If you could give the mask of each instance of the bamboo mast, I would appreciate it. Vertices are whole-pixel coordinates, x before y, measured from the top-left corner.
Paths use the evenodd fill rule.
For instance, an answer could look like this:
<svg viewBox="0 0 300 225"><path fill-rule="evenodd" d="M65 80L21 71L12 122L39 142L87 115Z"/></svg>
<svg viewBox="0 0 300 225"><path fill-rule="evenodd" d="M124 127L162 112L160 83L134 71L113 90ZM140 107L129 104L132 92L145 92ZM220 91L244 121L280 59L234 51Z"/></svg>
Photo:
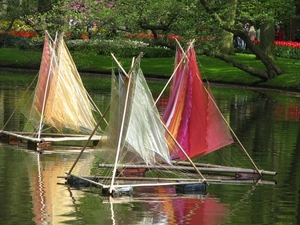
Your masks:
<svg viewBox="0 0 300 225"><path fill-rule="evenodd" d="M180 144L178 142L176 139L168 129L161 119L162 118L159 118L164 128L179 148L191 164L199 175L205 180L205 178L203 175L195 165L191 159L187 154ZM195 40L192 41L189 46L187 50L185 51L184 52L181 46L177 40L176 38L176 40L177 42L179 47L180 47L184 55L184 57L182 57L180 61L176 67L173 73L169 79L165 86L161 92L159 96L155 102L155 105L165 90L167 86L171 81L173 77L177 71L179 67L185 59L188 59L187 56L186 52L191 48Z"/></svg>
<svg viewBox="0 0 300 225"><path fill-rule="evenodd" d="M219 108L214 100L206 88L205 89L206 93L207 92L209 97L212 101L216 108L220 114L222 118L233 135L239 144L246 155L247 156L254 167L261 177L262 175L262 171L258 169L258 167L252 158L249 154L244 146L239 139L236 134L233 130L230 125L225 118L222 113L221 113ZM199 76L198 79L200 80Z"/></svg>
<svg viewBox="0 0 300 225"><path fill-rule="evenodd" d="M127 90L124 107L123 113L121 126L120 129L120 134L118 142L117 151L113 172L111 183L109 190L110 195L111 194L113 190L113 186L116 174L117 169L117 165L120 153L121 142L123 130L124 128L125 114L127 110L128 100L129 96L129 92L131 85L132 81L131 80L131 76L135 67L140 61L143 55L143 53L140 53L140 54L133 65L128 74L126 72L118 61L114 56L115 55L111 54L113 58L124 73L127 77L128 77L129 81L127 88Z"/></svg>
<svg viewBox="0 0 300 225"><path fill-rule="evenodd" d="M46 94L48 90L49 86L50 74L53 61L54 56L56 56L55 51L53 48L53 44L49 45L49 46L51 50L51 54L49 70L47 76L46 88L45 89L42 108L41 116L39 125L38 134L38 139L40 139L42 127L43 125L43 120L45 109L46 103L46 99L47 95ZM47 36L50 37L49 33L46 31ZM57 34L56 32L56 36L54 41L56 41L57 39ZM52 41L53 43L53 40L51 40Z"/></svg>
<svg viewBox="0 0 300 225"><path fill-rule="evenodd" d="M202 174L199 170L195 165L191 159L184 150L181 146L177 141L175 138L170 132L161 119L160 117L159 119L164 128L171 137L172 139L180 149L196 171L200 176L201 178L205 180L204 176ZM120 64L118 64L127 77L129 77L126 74L125 70L122 68ZM126 104L127 106L127 101Z"/></svg>
<svg viewBox="0 0 300 225"><path fill-rule="evenodd" d="M155 102L155 106L156 105L158 101L171 81L177 71L179 67L187 57L186 53L192 46L192 45L194 42L194 40L191 42L187 50L186 51L186 52L184 52L181 46L177 40L178 39L174 39L176 40L184 55L184 57L182 57L180 61L174 70L172 74L168 80L166 84L157 98Z"/></svg>
<svg viewBox="0 0 300 225"><path fill-rule="evenodd" d="M80 152L77 157L72 166L67 174L70 175L72 172L79 159L83 153L87 146L89 141L93 138L92 137L100 125L107 112L109 111L110 106L108 106L102 116L93 130L85 144Z"/></svg>
<svg viewBox="0 0 300 225"><path fill-rule="evenodd" d="M67 174L70 175L78 161L82 154L86 148L88 144L88 143L92 138L92 137L103 120L107 123L107 122L104 117L105 117L105 116L110 108L110 104L106 109L105 111L98 122L94 129L90 135L88 139L83 147L81 151L77 157L75 161ZM113 58L116 58L113 56L112 54Z"/></svg>

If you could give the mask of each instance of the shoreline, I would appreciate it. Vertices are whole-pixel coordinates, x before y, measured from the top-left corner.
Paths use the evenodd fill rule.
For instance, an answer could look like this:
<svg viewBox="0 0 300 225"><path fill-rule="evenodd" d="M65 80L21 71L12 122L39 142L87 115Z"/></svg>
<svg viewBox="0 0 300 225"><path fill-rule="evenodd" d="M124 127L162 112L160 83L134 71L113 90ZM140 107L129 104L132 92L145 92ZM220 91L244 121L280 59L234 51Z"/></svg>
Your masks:
<svg viewBox="0 0 300 225"><path fill-rule="evenodd" d="M233 83L225 82L208 82L212 85L222 86L247 89L251 90L268 91L275 92L281 94L283 94L295 97L300 97L300 93L299 91L295 91L287 90L283 88L271 87L267 87L251 85L252 86L246 85ZM79 74L83 76L94 76L107 77L111 75L112 74L106 71L84 71L78 70ZM1 71L16 72L38 73L39 69L21 68L1 67L0 65ZM148 80L157 80L159 81L168 80L170 76L163 76L157 75L145 74L145 78Z"/></svg>

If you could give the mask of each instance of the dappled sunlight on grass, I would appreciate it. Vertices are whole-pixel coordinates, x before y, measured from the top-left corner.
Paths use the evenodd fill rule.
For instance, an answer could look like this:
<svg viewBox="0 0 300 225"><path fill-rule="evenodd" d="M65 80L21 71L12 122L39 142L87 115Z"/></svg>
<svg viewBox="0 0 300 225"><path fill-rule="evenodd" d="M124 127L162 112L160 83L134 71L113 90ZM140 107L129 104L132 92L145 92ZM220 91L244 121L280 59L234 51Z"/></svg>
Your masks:
<svg viewBox="0 0 300 225"><path fill-rule="evenodd" d="M292 90L300 90L300 63L298 60L277 58L275 62L278 67L284 70L285 73L269 81L262 83L262 80L228 64L216 58L208 57L204 55L198 55L197 59L201 74L204 80L207 80L212 83L215 82L247 85L250 86L254 84L260 83L261 86L291 89ZM110 55L84 54L76 52L70 52L80 73L87 72L94 72L100 74L110 74L112 69L118 70L118 66ZM0 66L16 68L34 68L38 71L41 59L41 52L37 51L25 51L9 48L0 48ZM168 58L142 58L141 63L141 67L145 75L152 75L168 77L172 75L174 67L174 57ZM238 53L235 55L229 56L247 65L265 69L261 61L255 59L255 55L251 54L246 54ZM127 72L131 68L132 58L117 58ZM92 84L91 85L96 86L96 84Z"/></svg>

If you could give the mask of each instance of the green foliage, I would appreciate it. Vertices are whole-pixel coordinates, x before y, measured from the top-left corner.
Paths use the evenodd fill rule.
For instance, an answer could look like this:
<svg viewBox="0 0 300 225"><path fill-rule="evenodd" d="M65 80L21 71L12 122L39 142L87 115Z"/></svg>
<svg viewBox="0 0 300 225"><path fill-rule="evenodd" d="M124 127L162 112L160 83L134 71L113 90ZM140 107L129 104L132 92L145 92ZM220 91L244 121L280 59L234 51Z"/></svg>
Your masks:
<svg viewBox="0 0 300 225"><path fill-rule="evenodd" d="M279 57L289 59L298 59L299 61L300 57L300 48L292 47L284 46L286 47L280 46L275 46L275 48L276 56Z"/></svg>
<svg viewBox="0 0 300 225"><path fill-rule="evenodd" d="M243 24L248 22L257 27L262 23L268 21L273 21L277 24L288 23L295 13L295 5L294 0L288 0L284 1L278 0L271 0L265 1L255 0L251 1L241 0L243 1L238 1L236 22Z"/></svg>
<svg viewBox="0 0 300 225"><path fill-rule="evenodd" d="M93 40L68 40L67 43L69 50L73 52L77 52L81 54L93 54L110 56L111 53L114 53L117 57L126 58L136 57L141 52L145 52L144 57L149 58L153 58L170 57L174 56L175 52L171 49L158 47L151 47L146 43L134 41L126 40L103 40L95 39Z"/></svg>
<svg viewBox="0 0 300 225"><path fill-rule="evenodd" d="M36 0L16 1L8 0L10 1L0 1L0 20L5 20L7 21L17 19L22 17L22 16L31 14L35 12L36 12L37 6L37 2Z"/></svg>
<svg viewBox="0 0 300 225"><path fill-rule="evenodd" d="M5 33L0 33L0 47L17 47L26 46L28 42L28 39L18 36L12 35Z"/></svg>

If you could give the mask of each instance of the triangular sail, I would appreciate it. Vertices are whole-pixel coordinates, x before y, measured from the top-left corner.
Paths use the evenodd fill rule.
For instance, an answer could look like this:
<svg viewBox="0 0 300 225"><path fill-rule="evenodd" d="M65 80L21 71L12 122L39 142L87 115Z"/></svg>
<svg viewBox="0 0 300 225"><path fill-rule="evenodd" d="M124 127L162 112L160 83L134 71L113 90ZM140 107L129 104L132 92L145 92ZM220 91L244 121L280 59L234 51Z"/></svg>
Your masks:
<svg viewBox="0 0 300 225"><path fill-rule="evenodd" d="M113 195L118 193L131 192L134 187L174 186L182 186L182 190L187 189L193 190L204 188L205 179L199 170L200 166L205 171L215 172L222 171L226 173L236 171L236 168L224 166L220 169L218 165L210 165L192 162L191 158L211 152L233 142L230 132L226 129L225 122L210 93L205 88L202 82L197 64L194 49L190 48L186 53L178 51L175 66L176 75L173 80L169 102L164 115L167 126L162 122L151 93L139 65L142 52L134 62L128 75L112 54L122 72L118 77L112 72L112 86L109 125L107 131L108 137L106 145L102 145L96 153L99 161L99 169L95 169L96 181L80 176L71 174L72 168L69 173L70 179L74 177L98 186L104 189L103 191ZM170 149L174 150L171 154L178 159L188 159L189 162L171 162Z"/></svg>
<svg viewBox="0 0 300 225"><path fill-rule="evenodd" d="M186 57L183 64L178 67L172 81L172 85L170 91L169 101L163 115L163 119L170 131L182 147L186 152L190 158L194 158L198 156L207 154L234 142L229 131L217 107L211 94L204 86L197 63L196 56L193 46L192 45L185 54L181 49L177 48L175 67L181 61L182 57ZM170 146L172 158L186 159L186 157L179 151L177 146ZM169 142L172 143L172 142L169 138Z"/></svg>
<svg viewBox="0 0 300 225"><path fill-rule="evenodd" d="M89 130L93 130L95 123L92 112L93 107L89 99L79 74L70 54L63 39L61 37L58 49L58 56L57 75L52 82L45 112L45 123L51 124L54 127L61 131L64 126L77 132L78 132L84 129Z"/></svg>
<svg viewBox="0 0 300 225"><path fill-rule="evenodd" d="M54 127L57 131L61 132L65 128L77 132L90 133L96 125L96 122L93 115L93 111L97 111L88 94L83 84L75 64L65 43L62 34L58 40L52 41L48 33L45 33L44 47L37 85L36 87L31 109L30 114L24 113L34 125L40 124L40 131L45 124L50 127Z"/></svg>
<svg viewBox="0 0 300 225"><path fill-rule="evenodd" d="M48 36L44 34L44 44L42 58L40 68L39 77L37 85L35 99L34 104L36 108L39 113L42 113L44 105L44 101L46 103L49 91L50 90L46 87L50 85L54 70L53 67L55 64L53 56L56 54L52 51L55 51L54 46L50 46L54 43L51 43Z"/></svg>
<svg viewBox="0 0 300 225"><path fill-rule="evenodd" d="M136 66L133 70L130 80L119 75L118 82L113 74L112 89L112 96L110 120L110 131L108 135L109 139L110 147L116 147L117 140L121 138L120 156L118 161L123 163L128 162L142 163L148 165L155 165L157 160L170 164L171 164L167 143L165 137L165 131L162 125L158 111L154 104L153 98L140 67ZM128 96L128 101L124 101L126 96Z"/></svg>
<svg viewBox="0 0 300 225"><path fill-rule="evenodd" d="M99 185L105 188L109 188L109 193L112 193L115 188L145 186L162 186L178 184L178 179L184 183L201 183L204 178L197 173L189 173L183 168L173 167L166 138L166 129L162 121L159 113L155 105L153 98L139 64L137 59L128 74L122 69L124 76L120 74L117 78L113 73L109 126L107 132L108 135L106 147L97 153L100 162L99 167L107 169L101 169L99 176L105 177ZM146 179L141 182L134 180L128 180L125 184L119 183L119 180L127 176L149 176L149 180Z"/></svg>

